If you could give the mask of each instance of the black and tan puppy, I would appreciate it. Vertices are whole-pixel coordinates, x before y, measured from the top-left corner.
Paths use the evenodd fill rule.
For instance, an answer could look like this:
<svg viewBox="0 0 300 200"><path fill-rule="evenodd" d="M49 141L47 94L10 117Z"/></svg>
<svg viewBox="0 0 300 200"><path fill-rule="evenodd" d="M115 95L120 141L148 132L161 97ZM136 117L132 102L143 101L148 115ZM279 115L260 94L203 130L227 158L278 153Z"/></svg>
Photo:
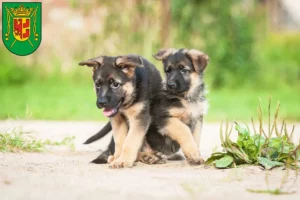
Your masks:
<svg viewBox="0 0 300 200"><path fill-rule="evenodd" d="M203 115L206 111L207 107L207 103L204 94L204 90L203 73L208 63L208 56L197 50L192 50L182 49L178 50L174 49L163 49L153 56L158 60L162 61L166 77L166 89L164 90L153 99L150 113L153 119L146 136L146 140L152 149L167 155L171 155L177 152L181 148L186 158L190 163L199 164L203 162L199 151L200 137L203 121Z"/></svg>
<svg viewBox="0 0 300 200"><path fill-rule="evenodd" d="M146 136L146 147L142 150L148 150L148 152L141 152L139 155L139 160L149 164L160 163L164 157L155 152L159 152L167 155L171 155L177 152L181 147L188 161L198 164L202 162L199 151L200 136L203 120L203 114L207 108L207 104L205 99L204 92L203 72L207 66L208 60L208 56L197 50L191 50L183 49L179 50L171 49L160 50L154 57L163 62L165 72L166 76L165 89L155 96L151 102L150 111L152 117L152 121ZM99 163L104 163L107 156L108 149L92 162ZM88 139L87 144L101 138L104 135L102 129L99 133ZM109 148L113 150L113 145L112 141Z"/></svg>
<svg viewBox="0 0 300 200"><path fill-rule="evenodd" d="M110 168L132 167L139 151L144 140L145 135L151 121L151 117L149 112L150 104L149 100L161 90L161 78L159 73L155 66L142 57L135 55L127 55L115 57L102 56L83 61L78 64L93 67L93 77L97 98L97 105L99 109L104 109L103 114L110 118L114 141L115 141L115 148L114 155L110 157Z"/></svg>

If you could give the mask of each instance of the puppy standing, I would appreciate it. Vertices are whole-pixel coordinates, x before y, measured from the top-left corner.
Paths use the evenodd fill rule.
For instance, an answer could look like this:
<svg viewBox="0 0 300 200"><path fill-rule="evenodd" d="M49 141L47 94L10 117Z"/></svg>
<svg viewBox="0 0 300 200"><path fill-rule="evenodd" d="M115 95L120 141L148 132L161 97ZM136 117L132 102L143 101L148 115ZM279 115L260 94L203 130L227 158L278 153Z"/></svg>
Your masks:
<svg viewBox="0 0 300 200"><path fill-rule="evenodd" d="M102 56L84 61L79 63L79 65L86 65L94 68L93 73L93 78L95 85L97 97L97 105L99 109L104 108L104 115L110 118L115 144L115 150L114 155L109 158L110 167L113 168L132 167L135 160L136 160L138 152L143 142L146 132L151 121L151 117L149 112L150 104L149 100L161 90L161 77L157 69L152 64L142 57L134 55L129 55L125 56L113 57Z"/></svg>

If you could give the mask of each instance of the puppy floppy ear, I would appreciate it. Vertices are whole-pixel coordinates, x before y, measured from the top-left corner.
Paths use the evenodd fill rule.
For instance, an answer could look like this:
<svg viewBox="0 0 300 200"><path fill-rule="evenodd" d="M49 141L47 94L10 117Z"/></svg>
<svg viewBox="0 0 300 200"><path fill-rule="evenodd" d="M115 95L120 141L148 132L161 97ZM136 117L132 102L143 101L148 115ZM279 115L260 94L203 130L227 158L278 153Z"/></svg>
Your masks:
<svg viewBox="0 0 300 200"><path fill-rule="evenodd" d="M185 53L191 60L193 64L194 68L197 73L202 73L205 69L208 63L209 59L208 55L207 55L200 51L199 50L191 49L192 50L187 50Z"/></svg>
<svg viewBox="0 0 300 200"><path fill-rule="evenodd" d="M101 56L98 57L89 59L85 61L80 62L79 65L81 66L85 66L85 65L89 67L93 67L95 68L101 66L103 63L103 57Z"/></svg>
<svg viewBox="0 0 300 200"><path fill-rule="evenodd" d="M136 66L137 67L143 67L143 61L141 57L136 55L124 55L126 56L121 56L117 57L115 62L116 62L117 67L121 69L128 77L132 77L134 74Z"/></svg>
<svg viewBox="0 0 300 200"><path fill-rule="evenodd" d="M159 52L158 53L153 55L153 57L157 60L161 61L163 60L172 54L176 52L176 49L170 48L166 49L163 49L159 50Z"/></svg>

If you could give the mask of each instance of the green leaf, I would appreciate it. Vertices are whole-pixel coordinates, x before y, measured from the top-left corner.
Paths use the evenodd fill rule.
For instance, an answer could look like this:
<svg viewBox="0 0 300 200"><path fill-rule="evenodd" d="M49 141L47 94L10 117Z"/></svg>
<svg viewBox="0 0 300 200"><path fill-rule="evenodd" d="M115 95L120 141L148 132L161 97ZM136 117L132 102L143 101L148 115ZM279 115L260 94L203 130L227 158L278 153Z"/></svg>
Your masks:
<svg viewBox="0 0 300 200"><path fill-rule="evenodd" d="M275 154L278 152L276 148L272 147L265 147L267 148L263 148L261 151L261 155L264 157L269 158L273 157L271 156Z"/></svg>
<svg viewBox="0 0 300 200"><path fill-rule="evenodd" d="M282 149L281 148L283 141L283 139L281 138L270 138L269 142L270 142L268 146L271 147L278 149Z"/></svg>
<svg viewBox="0 0 300 200"><path fill-rule="evenodd" d="M233 163L233 158L231 156L227 155L215 161L216 167L219 168L225 168L229 166Z"/></svg>
<svg viewBox="0 0 300 200"><path fill-rule="evenodd" d="M243 141L244 141L246 137L242 134L239 134L237 140L237 145L241 148L243 148Z"/></svg>
<svg viewBox="0 0 300 200"><path fill-rule="evenodd" d="M280 155L277 159L276 157L276 161L282 162L286 162L286 161L290 156L290 155L286 153L284 153L280 154Z"/></svg>
<svg viewBox="0 0 300 200"><path fill-rule="evenodd" d="M283 153L287 154L288 153L294 148L289 145L284 145L282 152Z"/></svg>
<svg viewBox="0 0 300 200"><path fill-rule="evenodd" d="M256 160L257 155L258 151L257 147L253 144L248 144L250 145L246 146L246 152L250 158L252 160Z"/></svg>
<svg viewBox="0 0 300 200"><path fill-rule="evenodd" d="M265 144L265 138L262 136L258 135L254 135L255 136L252 136L253 141L254 139L254 143L256 147L260 147Z"/></svg>
<svg viewBox="0 0 300 200"><path fill-rule="evenodd" d="M213 153L210 158L207 159L205 163L207 165L208 165L216 161L217 160L218 160L223 157L227 155L227 153L217 152L215 153Z"/></svg>
<svg viewBox="0 0 300 200"><path fill-rule="evenodd" d="M278 167L283 165L283 163L277 161L273 161L267 158L263 157L258 157L258 161L260 165L261 164L265 169L269 170L275 167Z"/></svg>

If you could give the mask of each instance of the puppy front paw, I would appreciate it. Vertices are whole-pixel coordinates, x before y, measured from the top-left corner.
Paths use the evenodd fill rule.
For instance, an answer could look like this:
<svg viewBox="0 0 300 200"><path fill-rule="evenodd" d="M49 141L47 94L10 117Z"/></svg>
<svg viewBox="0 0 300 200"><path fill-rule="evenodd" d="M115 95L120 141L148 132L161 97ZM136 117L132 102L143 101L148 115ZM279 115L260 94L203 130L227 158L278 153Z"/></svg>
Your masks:
<svg viewBox="0 0 300 200"><path fill-rule="evenodd" d="M119 158L110 163L109 167L113 169L124 168L131 168L133 166L133 162L130 162L125 160L121 158Z"/></svg>
<svg viewBox="0 0 300 200"><path fill-rule="evenodd" d="M110 155L108 158L107 163L109 163L109 164L113 162L115 159L113 155Z"/></svg>
<svg viewBox="0 0 300 200"><path fill-rule="evenodd" d="M110 155L107 160L108 165L109 164L116 160L120 157L120 154L113 154L115 155Z"/></svg>
<svg viewBox="0 0 300 200"><path fill-rule="evenodd" d="M195 153L187 155L186 158L189 164L194 165L199 165L204 164L204 160L197 151L196 153L195 151Z"/></svg>

